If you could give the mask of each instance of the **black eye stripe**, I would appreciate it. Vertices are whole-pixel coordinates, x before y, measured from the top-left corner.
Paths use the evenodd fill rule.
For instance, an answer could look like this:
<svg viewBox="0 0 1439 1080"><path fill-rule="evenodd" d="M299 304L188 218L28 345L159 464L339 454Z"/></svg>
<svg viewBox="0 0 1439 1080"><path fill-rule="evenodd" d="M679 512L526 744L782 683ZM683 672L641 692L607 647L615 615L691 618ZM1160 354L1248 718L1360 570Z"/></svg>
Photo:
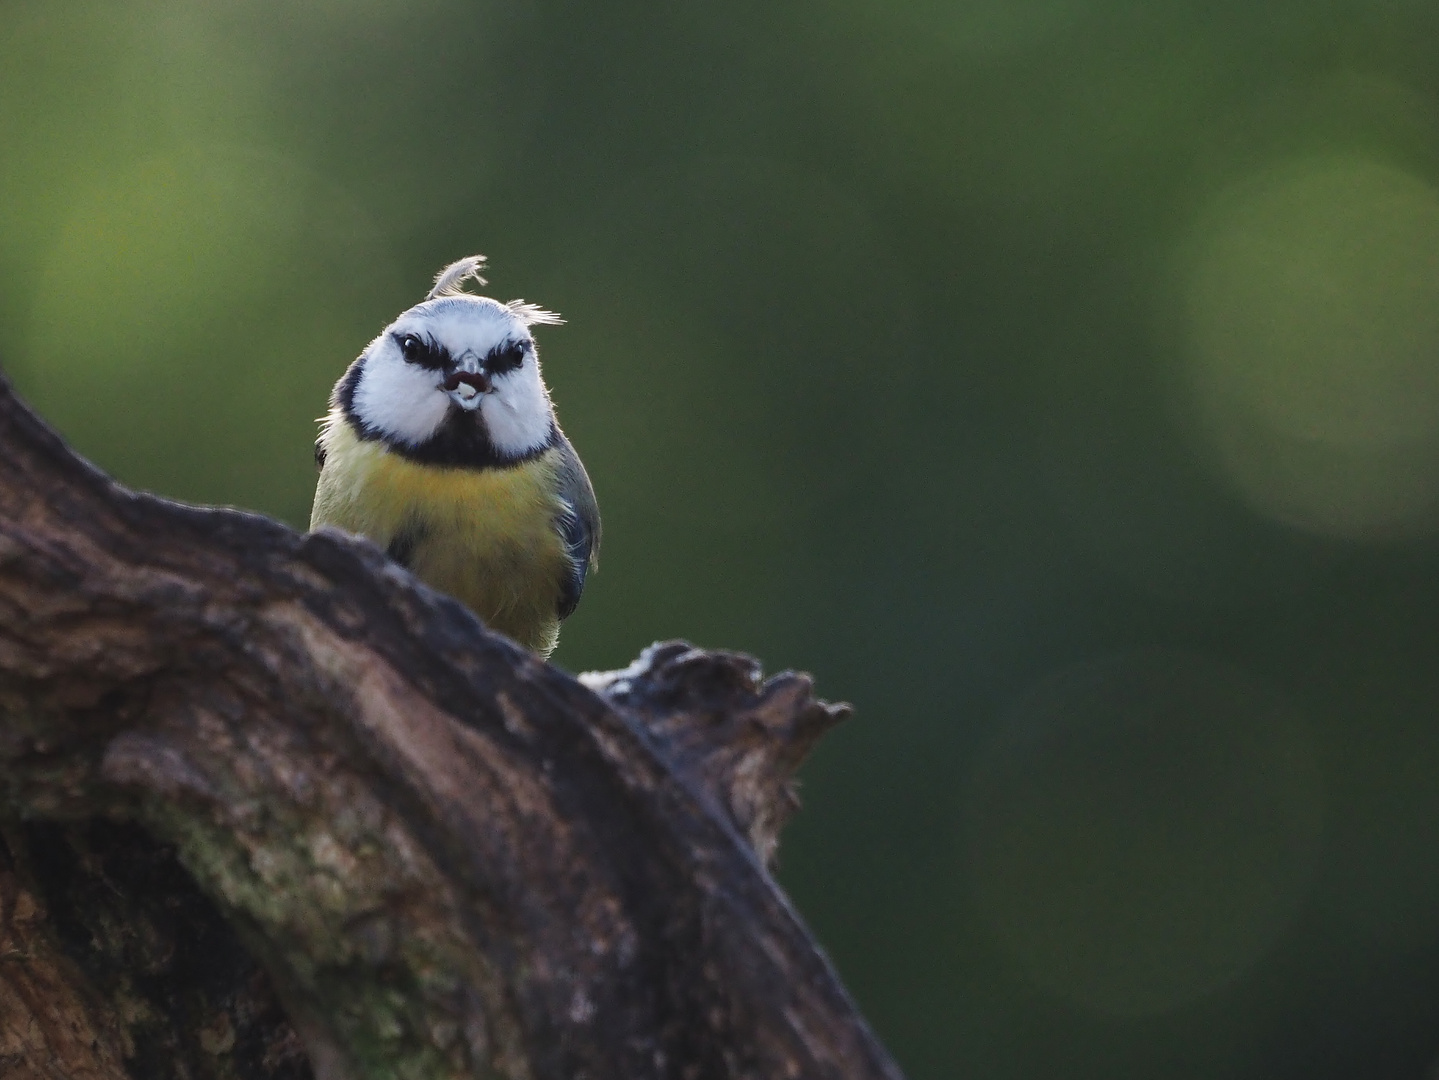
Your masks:
<svg viewBox="0 0 1439 1080"><path fill-rule="evenodd" d="M430 337L412 333L394 333L393 338L405 362L431 369L442 369L455 363L447 350ZM487 354L484 361L484 369L491 374L502 374L518 369L523 365L526 352L533 347L529 341L507 341L498 345Z"/></svg>
<svg viewBox="0 0 1439 1080"><path fill-rule="evenodd" d="M449 359L447 351L431 339L411 333L393 335L405 361L428 369L439 369L445 366Z"/></svg>
<svg viewBox="0 0 1439 1080"><path fill-rule="evenodd" d="M487 355L484 368L492 374L502 374L519 368L523 363L528 343L522 342L505 342L494 349Z"/></svg>

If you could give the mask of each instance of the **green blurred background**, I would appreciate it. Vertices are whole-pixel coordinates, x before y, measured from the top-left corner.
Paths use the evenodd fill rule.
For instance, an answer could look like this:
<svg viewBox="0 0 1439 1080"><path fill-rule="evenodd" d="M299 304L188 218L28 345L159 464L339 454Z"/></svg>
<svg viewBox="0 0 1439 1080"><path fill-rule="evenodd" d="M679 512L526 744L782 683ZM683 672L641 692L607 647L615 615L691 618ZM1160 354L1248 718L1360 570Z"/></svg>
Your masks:
<svg viewBox="0 0 1439 1080"><path fill-rule="evenodd" d="M606 557L556 655L570 670L623 665L651 639L680 636L815 672L822 692L859 708L805 769L806 806L783 847L781 878L909 1077L1412 1078L1439 1068L1439 32L1439 6L1415 1L852 0L686 4L350 0L135 3L0 1L0 358L25 395L84 452L128 483L184 499L249 506L302 526L313 488L312 424L342 368L450 259L486 252L494 295L542 302L570 319L539 336L548 378L605 510Z"/></svg>

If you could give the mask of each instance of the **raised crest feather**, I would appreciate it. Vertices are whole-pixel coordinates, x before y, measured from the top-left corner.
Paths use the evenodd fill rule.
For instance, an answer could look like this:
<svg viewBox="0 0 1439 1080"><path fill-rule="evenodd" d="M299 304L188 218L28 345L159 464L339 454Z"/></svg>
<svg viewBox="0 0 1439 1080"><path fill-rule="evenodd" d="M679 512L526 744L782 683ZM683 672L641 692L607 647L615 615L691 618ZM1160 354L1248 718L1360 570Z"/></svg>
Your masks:
<svg viewBox="0 0 1439 1080"><path fill-rule="evenodd" d="M472 279L484 286L488 281L479 273L487 261L484 255L475 255L457 261L441 270L425 300L430 300L438 298L467 295L463 287L467 280ZM556 313L516 298L504 305L517 318L527 326L542 325L562 325L565 321Z"/></svg>
<svg viewBox="0 0 1439 1080"><path fill-rule="evenodd" d="M528 326L541 325L563 325L564 319L558 314L522 300L512 300L505 305L517 318Z"/></svg>
<svg viewBox="0 0 1439 1080"><path fill-rule="evenodd" d="M481 285L487 284L487 280L479 273L487 261L484 255L473 255L454 262L442 269L436 277L434 284L425 299L430 300L438 297L460 295L464 293L463 285L471 277Z"/></svg>

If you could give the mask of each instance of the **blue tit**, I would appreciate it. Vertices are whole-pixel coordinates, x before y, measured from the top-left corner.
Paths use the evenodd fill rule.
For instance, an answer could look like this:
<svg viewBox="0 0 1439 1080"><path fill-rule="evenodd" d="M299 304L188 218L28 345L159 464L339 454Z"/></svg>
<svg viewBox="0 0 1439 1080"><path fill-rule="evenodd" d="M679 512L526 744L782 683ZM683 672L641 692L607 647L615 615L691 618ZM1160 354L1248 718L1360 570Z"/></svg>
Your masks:
<svg viewBox="0 0 1439 1080"><path fill-rule="evenodd" d="M598 555L600 524L595 495L583 464L559 427L530 328L561 323L557 315L521 301L504 303L463 290L471 277L483 286L482 256L472 256L442 269L426 299L403 313L366 347L335 385L315 448L319 474L310 527L333 526L368 537L428 584L461 600L489 625L545 657L555 648L561 621L574 611Z"/></svg>

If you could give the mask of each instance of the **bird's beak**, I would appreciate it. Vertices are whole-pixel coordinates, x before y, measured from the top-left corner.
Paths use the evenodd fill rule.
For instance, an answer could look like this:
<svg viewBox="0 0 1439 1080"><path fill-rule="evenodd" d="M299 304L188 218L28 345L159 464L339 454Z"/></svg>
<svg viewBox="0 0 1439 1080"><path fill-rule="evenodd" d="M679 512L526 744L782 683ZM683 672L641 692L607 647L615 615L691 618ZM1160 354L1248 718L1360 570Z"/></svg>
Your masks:
<svg viewBox="0 0 1439 1080"><path fill-rule="evenodd" d="M477 408L483 395L493 389L493 383L489 376L474 358L466 357L457 368L447 374L442 385L456 403L467 410Z"/></svg>

